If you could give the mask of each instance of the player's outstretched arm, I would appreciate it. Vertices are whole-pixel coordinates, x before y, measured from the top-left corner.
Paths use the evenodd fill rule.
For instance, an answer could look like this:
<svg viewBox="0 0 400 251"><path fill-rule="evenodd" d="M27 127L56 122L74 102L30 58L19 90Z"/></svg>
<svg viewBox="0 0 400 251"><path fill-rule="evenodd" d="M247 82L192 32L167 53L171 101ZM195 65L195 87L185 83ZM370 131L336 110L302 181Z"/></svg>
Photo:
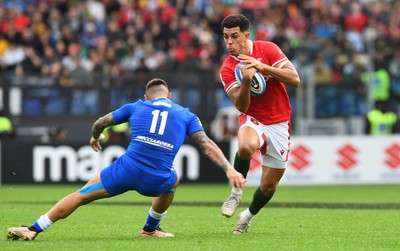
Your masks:
<svg viewBox="0 0 400 251"><path fill-rule="evenodd" d="M231 183L233 187L244 189L245 184L246 180L243 175L236 171L231 164L226 158L220 148L208 137L204 131L198 131L191 136L192 140L198 145L203 153L216 165L225 171L227 177Z"/></svg>
<svg viewBox="0 0 400 251"><path fill-rule="evenodd" d="M104 134L102 138L101 136L104 129L110 126L115 125L115 122L111 113L109 113L102 117L101 117L95 121L92 127L92 136L90 140L90 145L92 146L93 150L97 152L98 151L102 149L100 142L101 139L104 138Z"/></svg>

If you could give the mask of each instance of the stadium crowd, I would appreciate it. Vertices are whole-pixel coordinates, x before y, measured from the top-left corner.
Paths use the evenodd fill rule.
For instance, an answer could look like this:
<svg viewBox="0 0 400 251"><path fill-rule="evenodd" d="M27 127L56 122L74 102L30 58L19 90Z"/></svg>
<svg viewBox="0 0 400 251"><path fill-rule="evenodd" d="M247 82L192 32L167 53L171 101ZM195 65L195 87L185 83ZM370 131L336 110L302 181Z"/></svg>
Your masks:
<svg viewBox="0 0 400 251"><path fill-rule="evenodd" d="M367 96L366 83L373 81L373 101L385 101L395 108L400 106L400 11L400 1L308 0L304 1L272 0L93 0L80 1L72 0L4 0L0 7L0 73L14 84L73 86L92 86L102 82L106 75L112 86L124 86L126 77L143 73L169 71L217 71L226 52L223 43L220 25L222 18L231 13L243 13L252 21L252 40L269 40L278 44L295 65L299 72L303 85L313 81L318 85L354 85L362 96Z"/></svg>

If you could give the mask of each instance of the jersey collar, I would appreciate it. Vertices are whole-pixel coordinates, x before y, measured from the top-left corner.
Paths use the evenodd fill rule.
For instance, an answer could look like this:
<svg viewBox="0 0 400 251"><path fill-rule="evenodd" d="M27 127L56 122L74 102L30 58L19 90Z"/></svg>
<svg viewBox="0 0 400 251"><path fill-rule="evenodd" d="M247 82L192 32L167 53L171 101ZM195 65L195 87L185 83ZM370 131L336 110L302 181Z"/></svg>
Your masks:
<svg viewBox="0 0 400 251"><path fill-rule="evenodd" d="M253 53L253 49L254 45L252 41L251 40L247 40L248 45L249 43L250 52L249 50L249 55L251 55ZM240 60L238 57L232 55L229 55L237 61L241 61Z"/></svg>
<svg viewBox="0 0 400 251"><path fill-rule="evenodd" d="M164 97L158 97L153 100L170 100L168 98Z"/></svg>

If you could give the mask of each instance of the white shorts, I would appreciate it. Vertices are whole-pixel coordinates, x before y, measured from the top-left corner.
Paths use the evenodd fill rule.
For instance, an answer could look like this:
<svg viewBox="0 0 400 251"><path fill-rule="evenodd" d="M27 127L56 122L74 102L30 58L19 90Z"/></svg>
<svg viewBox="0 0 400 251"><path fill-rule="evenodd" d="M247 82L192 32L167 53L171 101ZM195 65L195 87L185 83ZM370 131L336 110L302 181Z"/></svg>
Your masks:
<svg viewBox="0 0 400 251"><path fill-rule="evenodd" d="M290 125L288 121L269 125L264 125L256 120L251 116L242 114L240 119L243 123L240 128L245 127L250 127L254 129L257 133L259 138L260 145L261 159L262 165L274 168L282 169L286 168L289 154L290 146ZM242 120L247 119L244 121Z"/></svg>

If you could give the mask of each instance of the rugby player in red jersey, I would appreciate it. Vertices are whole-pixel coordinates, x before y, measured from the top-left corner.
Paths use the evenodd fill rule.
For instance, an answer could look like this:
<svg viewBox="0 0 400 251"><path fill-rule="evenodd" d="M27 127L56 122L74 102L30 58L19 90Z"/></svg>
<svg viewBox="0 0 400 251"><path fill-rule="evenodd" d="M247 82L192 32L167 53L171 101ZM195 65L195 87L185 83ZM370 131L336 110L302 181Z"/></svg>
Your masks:
<svg viewBox="0 0 400 251"><path fill-rule="evenodd" d="M271 199L286 168L290 147L291 127L290 123L291 107L286 88L288 86L297 88L300 84L299 75L290 61L276 44L266 41L251 41L249 30L250 22L243 14L233 14L226 17L222 22L221 26L225 45L229 54L220 69L220 75L225 91L237 109L241 112L239 116L238 151L235 156L234 167L246 178L250 165L250 161L255 151L261 150L262 172L260 185L255 192L249 207L238 215L238 222L233 231L234 234L246 233L252 219ZM224 216L230 217L234 214L242 196L242 189L232 188L231 194L221 207L221 211ZM266 79L266 92L260 96L252 96L250 92L252 78L257 71L261 72ZM244 66L239 66L243 74L242 84L237 83L234 72L235 67L240 62L245 62Z"/></svg>

